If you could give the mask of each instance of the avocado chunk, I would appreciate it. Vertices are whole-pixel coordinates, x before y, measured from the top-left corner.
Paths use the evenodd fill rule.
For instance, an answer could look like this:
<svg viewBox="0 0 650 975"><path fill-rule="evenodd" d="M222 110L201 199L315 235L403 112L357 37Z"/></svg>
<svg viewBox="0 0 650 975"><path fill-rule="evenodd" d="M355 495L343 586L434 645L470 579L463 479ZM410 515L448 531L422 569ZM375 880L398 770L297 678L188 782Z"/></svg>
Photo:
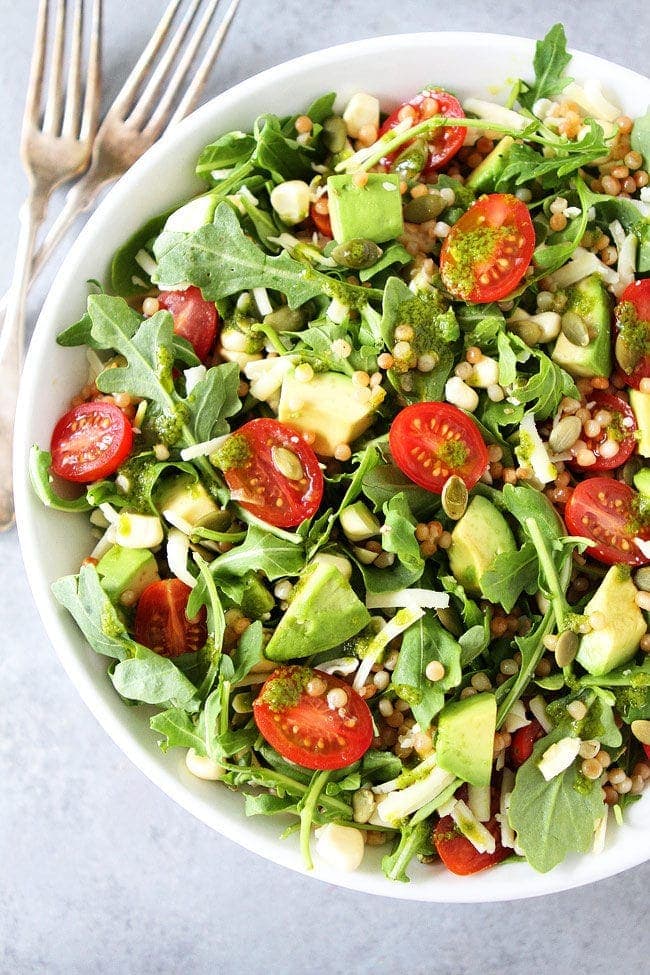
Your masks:
<svg viewBox="0 0 650 975"><path fill-rule="evenodd" d="M240 607L244 616L250 619L260 620L273 609L276 601L255 572L251 571L243 579L244 586L241 596Z"/></svg>
<svg viewBox="0 0 650 975"><path fill-rule="evenodd" d="M374 408L371 401L363 404L356 397L357 388L348 376L335 372L318 373L308 382L300 382L295 377L295 370L290 370L283 379L277 419L298 429L315 435L314 448L317 454L328 457L334 456L335 448L341 444L350 444L369 428L374 418Z"/></svg>
<svg viewBox="0 0 650 975"><path fill-rule="evenodd" d="M637 389L630 389L630 405L634 413L637 424L639 434L639 438L637 448L640 455L647 458L650 458L650 393L644 392Z"/></svg>
<svg viewBox="0 0 650 975"><path fill-rule="evenodd" d="M637 490L643 495L650 498L650 467L645 467L637 472L634 477L634 484Z"/></svg>
<svg viewBox="0 0 650 975"><path fill-rule="evenodd" d="M497 707L495 695L488 693L482 693L446 705L439 715L435 746L438 765L444 770L473 785L489 786L491 778Z"/></svg>
<svg viewBox="0 0 650 975"><path fill-rule="evenodd" d="M559 335L552 353L552 359L574 377L591 377L598 376L609 377L612 367L610 326L611 312L611 302L605 285L599 275L594 274L579 282L567 290L567 302L563 314L573 313L579 316L586 325L590 340L585 347L572 343L563 332Z"/></svg>
<svg viewBox="0 0 650 975"><path fill-rule="evenodd" d="M477 192L486 193L491 193L495 190L497 181L504 169L511 148L515 140L509 136L504 136L494 148L472 172L466 180L465 185Z"/></svg>
<svg viewBox="0 0 650 975"><path fill-rule="evenodd" d="M340 571L332 564L319 562L309 566L294 589L289 606L274 632L265 650L266 657L271 660L282 661L310 656L340 645L360 632L370 622L370 615Z"/></svg>
<svg viewBox="0 0 650 975"><path fill-rule="evenodd" d="M478 495L473 498L464 514L457 523L452 533L452 542L448 550L450 565L452 573L469 594L482 595L481 579L496 556L503 553L515 553L517 548L513 534L504 517L493 504L482 496Z"/></svg>
<svg viewBox="0 0 650 975"><path fill-rule="evenodd" d="M193 527L204 527L216 530L226 530L232 521L228 512L221 510L200 481L193 479L191 475L179 475L166 482L157 495L157 505L164 517L168 511L177 519L181 519Z"/></svg>
<svg viewBox="0 0 650 975"><path fill-rule="evenodd" d="M114 544L97 563L97 570L102 588L113 602L118 602L125 592L129 592L129 604L135 603L147 586L159 579L158 569L155 557L148 549L136 548L127 548Z"/></svg>
<svg viewBox="0 0 650 975"><path fill-rule="evenodd" d="M330 217L334 239L340 244L356 238L364 238L379 243L398 237L403 233L402 204L400 190L400 177L396 174L369 173L365 185L358 185L353 175L343 174L328 177L327 185Z"/></svg>
<svg viewBox="0 0 650 975"><path fill-rule="evenodd" d="M594 676L601 676L626 663L634 656L646 631L645 619L635 600L637 590L632 580L629 566L618 564L610 568L593 597L585 607L585 615L599 611L606 619L606 626L583 635L576 659L584 669Z"/></svg>

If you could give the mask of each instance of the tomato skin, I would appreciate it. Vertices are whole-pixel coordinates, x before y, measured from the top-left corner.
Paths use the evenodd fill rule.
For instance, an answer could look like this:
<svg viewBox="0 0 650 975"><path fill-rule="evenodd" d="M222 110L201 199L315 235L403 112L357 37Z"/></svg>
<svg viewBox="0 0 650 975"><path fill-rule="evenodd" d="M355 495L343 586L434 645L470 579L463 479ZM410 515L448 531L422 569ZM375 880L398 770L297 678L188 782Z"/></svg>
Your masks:
<svg viewBox="0 0 650 975"><path fill-rule="evenodd" d="M189 620L186 615L187 603L192 590L177 578L152 582L142 593L137 605L134 628L135 640L162 656L174 658L186 653L196 651L206 644L207 638L206 611L204 606L195 619Z"/></svg>
<svg viewBox="0 0 650 975"><path fill-rule="evenodd" d="M601 434L596 438L589 438L582 432L581 439L585 442L587 449L591 450L596 456L596 462L588 467L581 467L575 459L568 461L568 465L574 469L589 473L615 469L623 465L636 449L636 444L635 434L637 427L635 416L629 404L619 396L599 391L595 391L588 396L588 403L593 405L590 409L592 417L601 410L611 413L620 415L620 420L628 434L619 443L618 453L612 457L601 457L599 447L607 441L607 429L603 428Z"/></svg>
<svg viewBox="0 0 650 975"><path fill-rule="evenodd" d="M310 216L311 220L320 234L325 237L332 239L333 235L330 217L328 212L322 213L313 202L310 207ZM320 198L319 202L323 201L327 201L327 195L325 194Z"/></svg>
<svg viewBox="0 0 650 975"><path fill-rule="evenodd" d="M443 282L452 295L467 302L481 304L503 299L514 290L523 277L530 263L535 246L535 231L526 205L511 194L494 193L480 197L452 227L442 246L440 257L440 270ZM486 233L492 236L492 248L485 249L490 240Z"/></svg>
<svg viewBox="0 0 650 975"><path fill-rule="evenodd" d="M645 754L648 759L650 759L650 746L648 745L643 744L642 747Z"/></svg>
<svg viewBox="0 0 650 975"><path fill-rule="evenodd" d="M60 418L55 427L51 437L52 470L56 475L66 480L78 483L87 483L104 478L115 472L131 452L133 441L133 431L130 423L122 410L112 402L97 400L76 405Z"/></svg>
<svg viewBox="0 0 650 975"><path fill-rule="evenodd" d="M393 129L400 123L400 113L409 105L414 110L413 126L431 116L427 111L431 99L437 102L439 111L432 113L452 118L464 118L465 114L458 100L452 95L442 89L433 87L425 89L397 108L384 122L379 131L379 137ZM457 126L446 126L433 131L428 141L428 158L422 174L425 177L437 171L455 155L462 146L466 135L466 128ZM399 155L407 149L410 143L405 143L393 153L383 158L382 163L385 167L390 168Z"/></svg>
<svg viewBox="0 0 650 975"><path fill-rule="evenodd" d="M259 418L250 421L237 430L230 439L236 438L243 456L224 469L223 474L234 499L249 511L277 527L287 528L296 526L316 512L322 499L324 487L323 475L314 451L298 431L276 420ZM291 480L276 467L273 456L276 447L290 451L299 462L304 476L298 480Z"/></svg>
<svg viewBox="0 0 650 975"><path fill-rule="evenodd" d="M479 853L469 840L460 833L451 815L439 819L433 831L433 841L437 852L445 867L456 875L465 876L473 874L493 866L502 861L512 853L510 849L503 847L501 841L501 828L494 815L488 822L483 824L495 839L496 845L494 853Z"/></svg>
<svg viewBox="0 0 650 975"><path fill-rule="evenodd" d="M170 312L174 318L174 333L189 341L201 362L205 363L213 350L217 334L218 316L215 304L204 299L199 288L192 286L183 291L163 291L158 297L160 307Z"/></svg>
<svg viewBox="0 0 650 975"><path fill-rule="evenodd" d="M630 302L634 307L638 319L648 323L648 332L650 332L650 279L642 279L632 283L624 290L619 299L619 304L615 310L615 330L617 334L620 329L618 322L618 310L623 303ZM642 380L650 377L650 355L644 355L630 373L625 372L619 365L618 370L620 376L628 386L638 389Z"/></svg>
<svg viewBox="0 0 650 975"><path fill-rule="evenodd" d="M346 683L336 676L298 666L280 666L270 675L253 704L254 719L260 732L266 740L282 757L303 767L315 770L338 769L346 767L359 759L370 747L373 736L372 716L366 702ZM275 710L270 704L279 682L290 682L298 679L299 691L296 702ZM327 701L328 691L341 688L347 696L347 702L343 708L330 708ZM326 685L326 693L311 697L304 688L307 681L319 677Z"/></svg>
<svg viewBox="0 0 650 975"><path fill-rule="evenodd" d="M434 493L441 493L446 481L452 473L461 477L469 490L476 484L487 468L489 459L486 446L477 427L470 417L452 404L435 402L425 402L410 405L399 412L392 423L389 433L390 450L397 465L403 473L421 487ZM467 455L462 463L454 462L454 452L459 450ZM439 455L441 449L450 453L445 460ZM446 427L446 434L440 431Z"/></svg>
<svg viewBox="0 0 650 975"><path fill-rule="evenodd" d="M593 477L579 483L574 490L565 508L565 520L570 534L592 539L597 544L586 550L586 554L607 565L622 563L637 566L648 564L650 559L644 556L633 540L634 536L629 526L634 517L634 502L637 495L626 483L607 477ZM650 541L650 526L641 530L637 537Z"/></svg>
<svg viewBox="0 0 650 975"><path fill-rule="evenodd" d="M509 752L511 763L517 768L524 764L532 754L534 745L538 740L545 736L546 733L539 722L533 719L530 724L518 729L513 733Z"/></svg>

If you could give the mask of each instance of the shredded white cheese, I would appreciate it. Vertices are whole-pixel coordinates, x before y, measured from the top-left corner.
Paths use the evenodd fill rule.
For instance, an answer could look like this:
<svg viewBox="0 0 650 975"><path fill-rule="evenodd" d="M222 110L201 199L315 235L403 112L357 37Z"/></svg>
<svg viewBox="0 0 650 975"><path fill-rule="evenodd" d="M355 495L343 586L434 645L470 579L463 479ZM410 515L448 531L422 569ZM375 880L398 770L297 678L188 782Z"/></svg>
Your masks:
<svg viewBox="0 0 650 975"><path fill-rule="evenodd" d="M552 724L549 720L546 711L546 703L544 699L540 694L529 701L529 709L547 734L552 728Z"/></svg>
<svg viewBox="0 0 650 975"><path fill-rule="evenodd" d="M181 460L188 461L202 456L206 456L212 453L227 439L228 435L224 435L219 437L183 448L180 452Z"/></svg>
<svg viewBox="0 0 650 975"><path fill-rule="evenodd" d="M539 769L545 780L549 781L567 769L573 762L577 756L582 742L579 738L566 737L551 745L544 753L538 765Z"/></svg>
<svg viewBox="0 0 650 975"><path fill-rule="evenodd" d="M166 553L170 571L181 581L190 588L194 588L196 584L196 580L189 571L187 567L187 561L189 550L189 540L186 534L175 528L171 528L168 534Z"/></svg>
<svg viewBox="0 0 650 975"><path fill-rule="evenodd" d="M188 395L192 392L196 385L205 377L207 370L203 364L183 370L186 382L186 391Z"/></svg>
<svg viewBox="0 0 650 975"><path fill-rule="evenodd" d="M154 276L158 269L158 265L151 255L144 249L140 249L135 256L135 260L150 278Z"/></svg>
<svg viewBox="0 0 650 975"><path fill-rule="evenodd" d="M469 841L479 853L494 854L496 847L496 839L474 815L466 803L461 800L457 800L451 812L451 816L461 832Z"/></svg>
<svg viewBox="0 0 650 975"><path fill-rule="evenodd" d="M403 607L432 609L445 608L449 606L450 598L448 593L437 592L432 590L413 588L375 594L368 592L366 596L366 605L367 609L398 608Z"/></svg>

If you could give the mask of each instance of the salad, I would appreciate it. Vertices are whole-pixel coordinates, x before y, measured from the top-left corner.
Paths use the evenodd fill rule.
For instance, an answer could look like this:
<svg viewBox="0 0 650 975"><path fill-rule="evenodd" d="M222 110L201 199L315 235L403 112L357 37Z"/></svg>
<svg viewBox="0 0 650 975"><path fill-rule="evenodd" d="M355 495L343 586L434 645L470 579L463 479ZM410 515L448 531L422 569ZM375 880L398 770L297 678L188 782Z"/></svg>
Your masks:
<svg viewBox="0 0 650 975"><path fill-rule="evenodd" d="M342 105L329 93L290 119L262 113L250 132L230 131L202 150L196 168L206 191L152 220L116 252L107 290L93 282L85 315L58 335L59 345L87 347L89 377L53 430L50 449L31 448L31 479L44 505L89 517L98 541L77 572L52 586L93 650L107 657L109 678L126 705L147 704L161 749L184 748L190 773L241 793L245 815L277 816L286 835L296 832L308 867L315 842L321 859L344 870L360 866L366 846L381 846L385 875L405 882L413 858L465 875L517 857L546 872L572 854L602 850L609 819L620 823L650 777L650 113L633 121L592 81L572 80L563 27L557 24L536 47L532 79L514 83L506 105L471 97L460 100L438 79L395 108L359 91Z"/></svg>

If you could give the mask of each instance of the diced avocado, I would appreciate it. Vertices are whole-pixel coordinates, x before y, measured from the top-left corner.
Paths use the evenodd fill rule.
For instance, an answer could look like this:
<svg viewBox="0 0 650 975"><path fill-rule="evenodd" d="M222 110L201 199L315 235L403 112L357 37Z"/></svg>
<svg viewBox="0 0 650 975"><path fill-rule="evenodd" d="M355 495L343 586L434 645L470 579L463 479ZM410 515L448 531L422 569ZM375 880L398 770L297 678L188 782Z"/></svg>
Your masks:
<svg viewBox="0 0 650 975"><path fill-rule="evenodd" d="M504 169L511 147L514 143L514 138L505 135L494 148L472 172L467 179L465 185L477 192L486 193L494 192L497 181Z"/></svg>
<svg viewBox="0 0 650 975"><path fill-rule="evenodd" d="M612 367L610 328L611 310L611 302L605 285L600 276L595 273L579 282L567 290L567 303L564 309L564 314L571 312L579 316L587 327L590 339L589 343L583 347L569 341L563 332L559 335L552 354L552 359L574 377L591 377L598 376L609 377Z"/></svg>
<svg viewBox="0 0 650 975"><path fill-rule="evenodd" d="M457 523L452 533L452 542L448 552L452 574L468 593L482 596L481 579L496 556L503 553L514 553L517 549L513 534L504 517L493 504L478 494L473 498L464 514Z"/></svg>
<svg viewBox="0 0 650 975"><path fill-rule="evenodd" d="M339 520L344 533L350 541L355 542L367 540L379 534L381 526L377 518L368 508L363 501L358 501L343 510L339 516Z"/></svg>
<svg viewBox="0 0 650 975"><path fill-rule="evenodd" d="M439 767L476 786L490 785L492 766L497 707L495 695L488 693L481 693L446 705L439 715L435 748Z"/></svg>
<svg viewBox="0 0 650 975"><path fill-rule="evenodd" d="M593 630L582 637L576 660L593 676L602 676L615 668L628 662L635 654L646 631L645 619L635 600L637 590L632 580L629 566L619 564L611 567L584 611L587 616L598 611L606 620L605 626Z"/></svg>
<svg viewBox="0 0 650 975"><path fill-rule="evenodd" d="M240 607L244 616L250 619L261 619L273 609L276 601L255 572L249 572L245 578Z"/></svg>
<svg viewBox="0 0 650 975"><path fill-rule="evenodd" d="M355 238L364 238L379 243L399 237L403 231L402 204L400 190L400 177L396 174L369 173L367 180L363 185L355 181L355 176L346 174L330 176L327 182L330 219L334 238L339 244Z"/></svg>
<svg viewBox="0 0 650 975"><path fill-rule="evenodd" d="M320 562L307 569L294 589L289 606L274 632L264 652L268 659L280 661L306 657L338 646L357 634L369 623L370 615L340 571L333 565Z"/></svg>
<svg viewBox="0 0 650 975"><path fill-rule="evenodd" d="M97 563L97 569L102 587L112 601L118 602L124 593L129 591L129 604L135 603L147 586L159 579L156 559L148 549L134 548L125 548L119 545L113 545Z"/></svg>
<svg viewBox="0 0 650 975"><path fill-rule="evenodd" d="M298 429L315 435L314 450L322 456L333 456L337 445L349 444L366 431L373 421L374 408L371 401L364 403L355 397L358 389L347 375L330 372L315 374L309 382L301 382L295 378L295 373L292 369L283 379L277 419Z"/></svg>
<svg viewBox="0 0 650 975"><path fill-rule="evenodd" d="M630 403L636 419L639 434L639 438L637 448L640 455L647 458L650 457L650 393L644 392L637 389L630 389Z"/></svg>
<svg viewBox="0 0 650 975"><path fill-rule="evenodd" d="M637 472L634 477L634 484L637 490L643 495L650 498L650 467L645 467Z"/></svg>
<svg viewBox="0 0 650 975"><path fill-rule="evenodd" d="M231 516L226 512L221 510L200 481L192 479L191 475L179 475L166 482L158 494L156 499L159 510L165 515L166 511L172 512L177 519L181 519L193 527L206 527L215 530L225 530L231 524Z"/></svg>

